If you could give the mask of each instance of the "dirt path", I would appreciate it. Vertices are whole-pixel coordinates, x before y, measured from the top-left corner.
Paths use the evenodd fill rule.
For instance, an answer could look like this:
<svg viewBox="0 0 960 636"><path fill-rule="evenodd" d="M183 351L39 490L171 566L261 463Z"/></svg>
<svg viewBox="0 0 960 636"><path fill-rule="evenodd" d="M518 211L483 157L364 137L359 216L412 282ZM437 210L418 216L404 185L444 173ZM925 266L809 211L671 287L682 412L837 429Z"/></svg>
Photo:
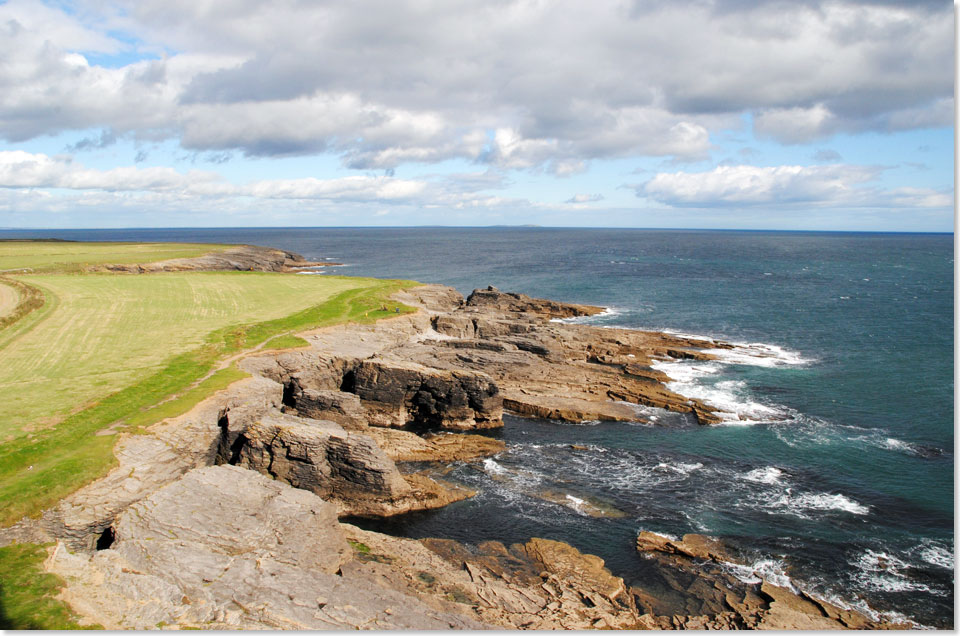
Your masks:
<svg viewBox="0 0 960 636"><path fill-rule="evenodd" d="M15 309L19 301L19 294L14 288L0 282L0 317L6 316Z"/></svg>

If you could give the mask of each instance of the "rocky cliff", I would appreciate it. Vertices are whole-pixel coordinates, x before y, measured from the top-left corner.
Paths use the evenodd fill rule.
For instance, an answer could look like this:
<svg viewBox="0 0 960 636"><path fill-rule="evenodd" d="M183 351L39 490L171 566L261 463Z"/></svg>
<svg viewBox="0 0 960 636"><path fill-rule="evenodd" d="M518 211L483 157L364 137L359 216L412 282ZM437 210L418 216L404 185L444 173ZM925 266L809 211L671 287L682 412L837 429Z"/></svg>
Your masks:
<svg viewBox="0 0 960 636"><path fill-rule="evenodd" d="M597 558L562 543L535 538L509 546L493 541L474 546L439 539L409 540L366 531L341 521L348 516L384 517L438 507L473 495L468 489L431 478L416 462L475 461L503 450L503 442L476 433L501 426L504 408L521 415L578 421L641 419L637 405L653 405L683 413L703 425L718 419L708 406L670 391L651 363L662 358L711 358L710 350L730 346L671 335L558 323L553 319L595 313L601 308L534 299L491 289L476 292L466 300L451 288L427 286L401 293L396 299L419 308L419 312L370 325L342 325L304 334L311 348L291 352L251 355L239 364L252 376L211 397L186 414L151 427L146 434L122 436L115 449L120 465L104 478L78 491L41 516L0 532L0 541L56 541L46 567L67 581L62 598L88 621L117 629L146 629L160 626L234 629L469 628L583 629L588 628L812 628L877 627L863 617L771 583L745 584L726 573L721 562L735 559L720 542L693 535L676 540L643 533L637 547L671 573L668 587L629 587ZM663 594L689 609L678 615Z"/></svg>

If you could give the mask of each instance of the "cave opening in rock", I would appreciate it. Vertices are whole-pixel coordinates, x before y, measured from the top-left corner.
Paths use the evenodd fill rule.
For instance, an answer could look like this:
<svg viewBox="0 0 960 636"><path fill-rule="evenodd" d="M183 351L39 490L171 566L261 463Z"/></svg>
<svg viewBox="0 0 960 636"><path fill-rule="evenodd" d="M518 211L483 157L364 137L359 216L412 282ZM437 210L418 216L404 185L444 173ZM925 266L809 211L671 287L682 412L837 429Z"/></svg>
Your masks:
<svg viewBox="0 0 960 636"><path fill-rule="evenodd" d="M99 551L109 549L113 544L115 540L115 535L113 526L108 527L101 533L96 542L96 550Z"/></svg>

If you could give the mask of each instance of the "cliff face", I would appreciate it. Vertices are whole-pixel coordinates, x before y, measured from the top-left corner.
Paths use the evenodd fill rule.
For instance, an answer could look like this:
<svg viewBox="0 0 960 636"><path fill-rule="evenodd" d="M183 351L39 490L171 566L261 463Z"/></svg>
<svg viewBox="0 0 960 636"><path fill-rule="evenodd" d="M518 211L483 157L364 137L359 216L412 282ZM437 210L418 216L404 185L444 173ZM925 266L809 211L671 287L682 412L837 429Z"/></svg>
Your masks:
<svg viewBox="0 0 960 636"><path fill-rule="evenodd" d="M442 506L473 495L464 488L432 479L404 462L472 461L502 451L503 442L470 432L501 426L504 407L522 415L563 419L638 419L636 404L663 406L707 424L716 418L705 405L669 391L650 363L662 358L711 357L702 350L727 346L663 334L562 324L550 320L599 310L485 290L465 300L451 288L428 286L402 293L397 299L422 311L371 325L343 325L306 334L310 349L248 357L240 365L253 375L201 403L189 413L153 426L146 435L126 436L117 443L118 469L69 497L37 520L0 532L0 540L58 541L46 566L68 580L63 596L79 614L108 627L146 629L162 624L180 627L306 629L335 628L558 628L864 627L863 618L768 584L749 586L724 575L717 562L730 558L721 545L693 536L677 541L642 534L637 547L676 571L674 593L686 599L689 616L661 615L664 606L647 589L629 588L597 558L558 542L535 538L510 546L491 541L474 547L437 539L414 541L365 531L337 520L349 516L388 516Z"/></svg>

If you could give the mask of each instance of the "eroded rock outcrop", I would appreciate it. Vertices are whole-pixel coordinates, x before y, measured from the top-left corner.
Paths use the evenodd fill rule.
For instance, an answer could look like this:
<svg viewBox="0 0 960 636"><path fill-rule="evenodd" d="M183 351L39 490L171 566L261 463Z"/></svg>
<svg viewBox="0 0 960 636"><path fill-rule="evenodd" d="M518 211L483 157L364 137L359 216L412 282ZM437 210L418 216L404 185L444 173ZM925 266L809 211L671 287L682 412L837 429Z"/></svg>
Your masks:
<svg viewBox="0 0 960 636"><path fill-rule="evenodd" d="M464 431L502 426L502 398L497 387L486 374L467 370L440 370L415 364L381 360L364 360L347 381L365 406L369 425L402 427L411 424L421 427Z"/></svg>
<svg viewBox="0 0 960 636"><path fill-rule="evenodd" d="M493 541L470 546L447 540L425 539L421 541L402 539L367 531L345 524L344 529L348 537L364 548L363 558L345 565L345 570L390 582L395 589L403 589L428 604L452 599L467 614L485 623L512 629L578 629L611 628L631 629L655 627L651 617L639 614L622 579L611 574L598 557L583 554L565 543L535 538L526 543L509 546Z"/></svg>
<svg viewBox="0 0 960 636"><path fill-rule="evenodd" d="M170 259L151 263L131 264L107 264L87 267L87 271L101 271L135 273L146 273L170 271L222 271L226 270L251 271L288 272L309 268L335 266L340 264L327 261L315 262L306 260L299 254L288 251L249 245L239 245L197 257Z"/></svg>
<svg viewBox="0 0 960 636"><path fill-rule="evenodd" d="M311 492L335 504L340 516L390 516L406 512L435 508L472 496L473 492L463 488L445 485L421 475L402 476L394 463L370 436L346 431L335 422L311 420L279 414L264 418L248 427L241 435L237 465L266 474L277 480Z"/></svg>
<svg viewBox="0 0 960 636"><path fill-rule="evenodd" d="M465 616L436 610L407 595L362 579L337 574L354 555L336 519L336 509L310 492L294 488L245 469L229 466L199 468L127 509L116 522L114 544L92 555L71 554L61 543L48 561L49 569L72 582L63 591L63 599L84 616L111 629L152 629L166 625L210 629L422 629L483 628Z"/></svg>
<svg viewBox="0 0 960 636"><path fill-rule="evenodd" d="M604 312L604 307L558 302L546 299L532 298L523 294L516 293L502 292L495 287L491 286L486 289L477 289L466 299L466 306L480 308L490 311L518 313L536 315L548 318L565 318L594 315Z"/></svg>
<svg viewBox="0 0 960 636"><path fill-rule="evenodd" d="M390 458L399 462L444 462L467 461L498 454L507 447L504 442L484 435L452 433L445 433L418 435L408 431L378 427L370 427L364 433L373 438Z"/></svg>
<svg viewBox="0 0 960 636"><path fill-rule="evenodd" d="M664 582L674 591L665 593L661 584L654 595L638 587L632 590L639 603L653 614L661 613L671 595L685 599L689 614L672 616L668 622L659 617L662 628L705 629L743 628L789 630L888 629L901 629L909 626L875 622L857 612L845 609L794 588L789 583L777 585L756 575L759 583L746 583L731 574L722 564L740 565L735 550L720 540L697 534L687 534L680 540L645 531L638 534L637 547L640 552L660 562Z"/></svg>

